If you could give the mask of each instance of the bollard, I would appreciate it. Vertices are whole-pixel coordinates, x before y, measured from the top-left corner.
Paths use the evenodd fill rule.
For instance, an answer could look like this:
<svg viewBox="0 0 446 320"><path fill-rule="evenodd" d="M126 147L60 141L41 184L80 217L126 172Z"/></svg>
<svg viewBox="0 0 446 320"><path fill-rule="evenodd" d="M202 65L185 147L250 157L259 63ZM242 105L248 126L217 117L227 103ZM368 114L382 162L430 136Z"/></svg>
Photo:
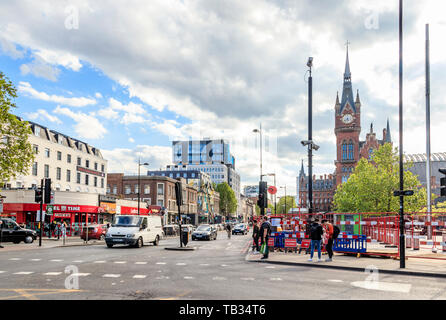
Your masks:
<svg viewBox="0 0 446 320"><path fill-rule="evenodd" d="M419 250L420 242L419 238L420 234L420 231L421 230L417 229L413 231L414 235L413 244L413 250Z"/></svg>

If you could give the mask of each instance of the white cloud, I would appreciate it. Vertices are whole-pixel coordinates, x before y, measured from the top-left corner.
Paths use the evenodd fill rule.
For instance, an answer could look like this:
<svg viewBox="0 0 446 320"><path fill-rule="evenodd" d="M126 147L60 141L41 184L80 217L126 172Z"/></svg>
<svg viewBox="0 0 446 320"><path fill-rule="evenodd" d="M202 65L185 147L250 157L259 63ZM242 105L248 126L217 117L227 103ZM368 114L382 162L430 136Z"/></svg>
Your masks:
<svg viewBox="0 0 446 320"><path fill-rule="evenodd" d="M32 113L25 113L25 114L29 119L34 120L41 119L45 119L49 121L55 123L60 124L62 123L58 117L51 115L45 110L43 109L38 109L36 112Z"/></svg>
<svg viewBox="0 0 446 320"><path fill-rule="evenodd" d="M96 91L95 96L97 99L101 99L103 97L101 93L97 92Z"/></svg>
<svg viewBox="0 0 446 320"><path fill-rule="evenodd" d="M96 104L96 100L94 99L82 97L74 98L69 98L61 96L53 95L49 95L44 92L40 92L33 88L30 83L26 82L20 82L18 86L18 90L22 93L31 97L35 99L57 103L64 105L75 107L82 107Z"/></svg>
<svg viewBox="0 0 446 320"><path fill-rule="evenodd" d="M104 137L107 131L100 121L91 115L80 112L74 112L67 108L62 108L58 106L54 109L54 113L64 115L69 117L74 120L76 124L74 126L75 131L80 138L93 139L100 139Z"/></svg>
<svg viewBox="0 0 446 320"><path fill-rule="evenodd" d="M52 66L41 59L34 59L31 63L25 64L20 65L20 70L22 75L26 75L30 73L37 77L43 78L52 81L57 81L60 71L59 69L53 66Z"/></svg>
<svg viewBox="0 0 446 320"><path fill-rule="evenodd" d="M128 140L130 143L134 143L136 141L134 139L130 137Z"/></svg>

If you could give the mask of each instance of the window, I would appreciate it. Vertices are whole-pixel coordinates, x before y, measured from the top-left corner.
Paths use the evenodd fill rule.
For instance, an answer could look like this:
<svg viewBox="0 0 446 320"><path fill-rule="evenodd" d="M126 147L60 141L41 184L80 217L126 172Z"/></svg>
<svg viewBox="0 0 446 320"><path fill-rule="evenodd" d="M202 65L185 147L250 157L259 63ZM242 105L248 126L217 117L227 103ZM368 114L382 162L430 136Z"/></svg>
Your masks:
<svg viewBox="0 0 446 320"><path fill-rule="evenodd" d="M108 184L106 191L107 194L111 193L110 192L110 187Z"/></svg>
<svg viewBox="0 0 446 320"><path fill-rule="evenodd" d="M61 180L61 169L62 168L58 167L56 169L56 178L57 180Z"/></svg>
<svg viewBox="0 0 446 320"><path fill-rule="evenodd" d="M44 168L44 176L45 178L49 178L49 165L46 165L45 163Z"/></svg>
<svg viewBox="0 0 446 320"><path fill-rule="evenodd" d="M77 157L77 165L80 166L81 166L81 158L79 157Z"/></svg>
<svg viewBox="0 0 446 320"><path fill-rule="evenodd" d="M98 168L98 163L95 162L94 165L94 170L96 170L97 172Z"/></svg>
<svg viewBox="0 0 446 320"><path fill-rule="evenodd" d="M71 163L71 154L67 154L67 163Z"/></svg>
<svg viewBox="0 0 446 320"><path fill-rule="evenodd" d="M58 136L58 142L59 144L63 144L63 137L59 135Z"/></svg>
<svg viewBox="0 0 446 320"><path fill-rule="evenodd" d="M89 168L89 160L86 160L85 163L86 168Z"/></svg>
<svg viewBox="0 0 446 320"><path fill-rule="evenodd" d="M66 175L66 181L69 182L71 181L71 171L69 170L67 170Z"/></svg>
<svg viewBox="0 0 446 320"><path fill-rule="evenodd" d="M97 177L94 177L94 186L97 187Z"/></svg>
<svg viewBox="0 0 446 320"><path fill-rule="evenodd" d="M101 167L101 172L104 172L105 168L104 164L102 164Z"/></svg>
<svg viewBox="0 0 446 320"><path fill-rule="evenodd" d="M59 151L57 151L57 160L61 160L62 158L62 153Z"/></svg>
<svg viewBox="0 0 446 320"><path fill-rule="evenodd" d="M130 185L125 185L124 190L125 188L125 194L130 194L131 192L131 190Z"/></svg>
<svg viewBox="0 0 446 320"><path fill-rule="evenodd" d="M354 160L353 141L352 143L351 139L348 145L348 159L350 160Z"/></svg>
<svg viewBox="0 0 446 320"><path fill-rule="evenodd" d="M157 205L163 207L164 207L164 200L162 199L158 199L157 201Z"/></svg>
<svg viewBox="0 0 446 320"><path fill-rule="evenodd" d="M50 156L50 150L47 148L45 148L45 155L48 159Z"/></svg>
<svg viewBox="0 0 446 320"><path fill-rule="evenodd" d="M113 187L113 194L117 194L117 187L115 184Z"/></svg>
<svg viewBox="0 0 446 320"><path fill-rule="evenodd" d="M139 191L139 185L137 184L134 185L134 190L135 192L133 193L138 193Z"/></svg>
<svg viewBox="0 0 446 320"><path fill-rule="evenodd" d="M81 173L77 173L77 183L80 184L81 182Z"/></svg>
<svg viewBox="0 0 446 320"><path fill-rule="evenodd" d="M147 198L146 203L149 205L151 205L151 198Z"/></svg>
<svg viewBox="0 0 446 320"><path fill-rule="evenodd" d="M38 172L38 163L36 162L34 162L32 168L32 174L35 176L37 176Z"/></svg>
<svg viewBox="0 0 446 320"><path fill-rule="evenodd" d="M33 145L33 151L36 155L37 153L38 155L39 149L38 145Z"/></svg>
<svg viewBox="0 0 446 320"><path fill-rule="evenodd" d="M35 136L40 137L40 127L35 126L34 131Z"/></svg>
<svg viewBox="0 0 446 320"><path fill-rule="evenodd" d="M144 194L150 194L150 185L144 185Z"/></svg>
<svg viewBox="0 0 446 320"><path fill-rule="evenodd" d="M104 188L104 178L101 178L101 188Z"/></svg>
<svg viewBox="0 0 446 320"><path fill-rule="evenodd" d="M164 184L158 184L157 187L157 194L160 195L164 195Z"/></svg>
<svg viewBox="0 0 446 320"><path fill-rule="evenodd" d="M89 183L89 175L87 174L85 174L85 185L88 185Z"/></svg>

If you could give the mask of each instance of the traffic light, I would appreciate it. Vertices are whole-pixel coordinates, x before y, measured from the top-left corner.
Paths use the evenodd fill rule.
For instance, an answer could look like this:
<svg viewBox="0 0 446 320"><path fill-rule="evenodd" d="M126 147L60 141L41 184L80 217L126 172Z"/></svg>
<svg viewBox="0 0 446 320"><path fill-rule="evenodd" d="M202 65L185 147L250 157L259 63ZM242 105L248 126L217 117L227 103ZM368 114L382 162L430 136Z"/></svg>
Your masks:
<svg viewBox="0 0 446 320"><path fill-rule="evenodd" d="M182 195L182 183L178 181L175 184L175 190L177 205L180 206L183 204Z"/></svg>
<svg viewBox="0 0 446 320"><path fill-rule="evenodd" d="M46 204L50 204L51 202L51 179L45 179L45 184L44 189L45 187L44 194L44 203Z"/></svg>
<svg viewBox="0 0 446 320"><path fill-rule="evenodd" d="M441 197L446 196L446 172L446 168L441 168L443 169L439 169L439 173L440 172L444 174L445 174L445 177L441 178L440 179L440 195Z"/></svg>
<svg viewBox="0 0 446 320"><path fill-rule="evenodd" d="M267 208L268 206L267 200L268 202L267 193L267 182L265 181L260 181L259 184L259 198L257 203L260 208Z"/></svg>
<svg viewBox="0 0 446 320"><path fill-rule="evenodd" d="M36 203L40 203L42 200L42 190L40 189L36 189L35 192L35 201Z"/></svg>

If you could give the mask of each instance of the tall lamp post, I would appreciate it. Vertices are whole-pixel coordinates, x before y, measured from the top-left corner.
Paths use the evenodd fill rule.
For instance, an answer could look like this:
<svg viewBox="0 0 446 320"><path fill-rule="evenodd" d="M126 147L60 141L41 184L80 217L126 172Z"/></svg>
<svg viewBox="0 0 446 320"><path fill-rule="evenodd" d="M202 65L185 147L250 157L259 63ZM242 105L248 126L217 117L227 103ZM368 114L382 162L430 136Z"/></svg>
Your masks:
<svg viewBox="0 0 446 320"><path fill-rule="evenodd" d="M138 215L140 215L140 188L141 190L140 183L140 167L143 165L147 166L150 164L146 162L144 163L140 163L140 157L138 160Z"/></svg>
<svg viewBox="0 0 446 320"><path fill-rule="evenodd" d="M284 186L279 187L283 189L285 189L285 216L287 213L287 200L286 189L286 185Z"/></svg>
<svg viewBox="0 0 446 320"><path fill-rule="evenodd" d="M260 181L262 181L262 176L263 178L262 171L262 133L261 122L260 124L260 128L258 129L254 129L253 132L255 133L259 133L260 135ZM261 217L262 215L263 217L265 212L263 207L261 207L260 210ZM260 189L259 192L260 194ZM260 199L260 196L259 197Z"/></svg>

